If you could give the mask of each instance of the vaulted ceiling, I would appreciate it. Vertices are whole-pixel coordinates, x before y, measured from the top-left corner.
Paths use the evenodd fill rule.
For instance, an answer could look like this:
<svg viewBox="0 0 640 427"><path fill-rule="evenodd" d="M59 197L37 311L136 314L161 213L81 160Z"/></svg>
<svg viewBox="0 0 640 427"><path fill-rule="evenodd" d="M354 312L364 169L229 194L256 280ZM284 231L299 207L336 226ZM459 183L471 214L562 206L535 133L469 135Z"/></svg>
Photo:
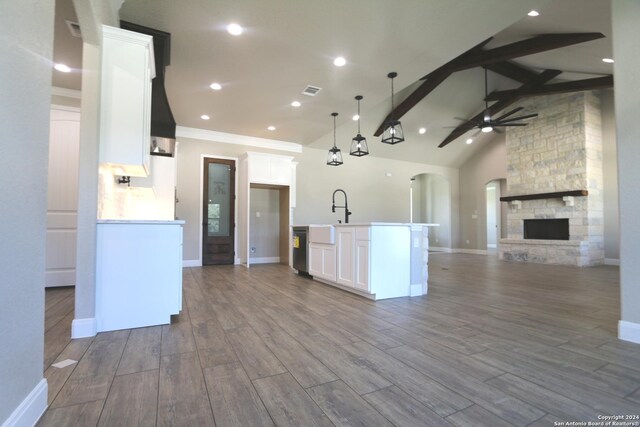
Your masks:
<svg viewBox="0 0 640 427"><path fill-rule="evenodd" d="M486 39L495 36L485 47L489 49L544 33L601 32L606 38L515 59L517 63L535 72L551 68L563 71L551 83L612 74L612 66L601 61L602 57L611 57L610 0L400 0L392 2L385 0L266 0L220 1L127 0L121 10L121 19L172 33L172 59L166 73L167 92L178 125L298 143L316 148L328 149L332 144L332 111L338 111L338 146L346 151L357 126L350 118L356 113L355 95L362 95L362 133L368 139L372 155L453 167L459 166L493 137L484 135L468 146L463 135L443 149L436 148L452 130L444 127L460 124L453 117L471 117L483 109L484 77L481 67L454 73L402 118L407 141L392 147L381 144L373 134L390 110L390 83L386 76L389 71L399 72L395 84L397 101L401 101L422 83L419 79ZM80 90L79 75L81 42L69 35L64 20L73 18L72 0L57 0L55 62L68 62L77 71L69 75L54 74L54 86ZM517 88L520 83L490 72L489 90L507 90ZM228 34L224 28L232 21L245 26L245 32L237 38ZM302 96L301 91L309 84L323 88L315 97ZM347 63L343 68L332 65L335 56L345 56ZM223 89L215 92L208 87L213 82L221 83ZM541 14L534 18L526 15L533 8ZM295 99L303 103L298 109L289 105ZM211 116L207 122L199 118L203 113ZM345 164L361 160L347 157ZM417 132L422 126L427 130L423 135ZM266 130L272 124L276 131Z"/></svg>

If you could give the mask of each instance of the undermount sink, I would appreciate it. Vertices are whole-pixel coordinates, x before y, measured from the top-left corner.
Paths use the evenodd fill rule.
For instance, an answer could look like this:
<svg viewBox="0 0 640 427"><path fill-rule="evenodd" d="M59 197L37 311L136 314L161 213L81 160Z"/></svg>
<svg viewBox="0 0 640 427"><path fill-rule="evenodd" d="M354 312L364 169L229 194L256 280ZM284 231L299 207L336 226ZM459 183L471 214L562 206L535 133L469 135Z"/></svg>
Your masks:
<svg viewBox="0 0 640 427"><path fill-rule="evenodd" d="M335 234L333 225L313 225L313 224L309 226L309 242L312 243L335 244Z"/></svg>

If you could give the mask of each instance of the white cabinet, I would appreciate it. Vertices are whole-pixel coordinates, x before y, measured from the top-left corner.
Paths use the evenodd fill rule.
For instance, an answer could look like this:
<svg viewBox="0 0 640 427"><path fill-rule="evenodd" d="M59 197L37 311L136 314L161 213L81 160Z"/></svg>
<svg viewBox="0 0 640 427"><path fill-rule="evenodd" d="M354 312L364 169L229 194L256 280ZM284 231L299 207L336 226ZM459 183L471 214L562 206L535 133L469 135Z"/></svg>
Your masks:
<svg viewBox="0 0 640 427"><path fill-rule="evenodd" d="M331 244L327 244L309 243L309 274L313 277L335 282L336 280L336 246Z"/></svg>
<svg viewBox="0 0 640 427"><path fill-rule="evenodd" d="M295 167L292 163L293 157L268 154L264 153L248 152L247 154L249 161L249 181L253 183L290 186L293 180L292 176L295 172Z"/></svg>
<svg viewBox="0 0 640 427"><path fill-rule="evenodd" d="M347 286L352 287L354 286L355 273L355 229L351 227L341 227L337 229L337 254L338 260L337 279L337 283Z"/></svg>
<svg viewBox="0 0 640 427"><path fill-rule="evenodd" d="M180 312L182 304L182 226L185 221L126 221L104 220L98 222L97 229L96 298L96 319L98 332L150 326L170 323L170 316Z"/></svg>
<svg viewBox="0 0 640 427"><path fill-rule="evenodd" d="M102 60L100 106L100 163L110 168L115 175L145 176L149 173L151 104L151 84L155 74L155 69L152 36L102 25Z"/></svg>
<svg viewBox="0 0 640 427"><path fill-rule="evenodd" d="M370 242L363 240L356 240L355 245L355 269L354 287L357 289L368 292L370 291Z"/></svg>

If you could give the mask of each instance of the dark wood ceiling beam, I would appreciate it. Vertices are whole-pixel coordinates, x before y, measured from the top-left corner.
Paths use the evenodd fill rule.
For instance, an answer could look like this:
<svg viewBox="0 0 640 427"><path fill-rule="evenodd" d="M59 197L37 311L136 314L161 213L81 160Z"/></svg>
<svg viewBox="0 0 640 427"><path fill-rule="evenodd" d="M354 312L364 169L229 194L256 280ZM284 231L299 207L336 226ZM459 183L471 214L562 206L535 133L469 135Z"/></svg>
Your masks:
<svg viewBox="0 0 640 427"><path fill-rule="evenodd" d="M374 133L376 137L382 134L387 124L391 118L399 119L450 76L453 71L449 69L451 62L469 56L473 55L482 50L485 45L493 39L492 37L485 40L467 51L448 63L440 67L422 78L425 81L417 88L392 111L385 118Z"/></svg>
<svg viewBox="0 0 640 427"><path fill-rule="evenodd" d="M514 92L518 91L520 96L525 97L538 96L554 94L574 92L609 88L613 87L613 76L606 76L602 77L558 83L546 85L539 87L533 88L527 91L522 91L518 89L513 90L497 91L490 93L485 100L489 101L497 101L505 98L509 98L513 96Z"/></svg>
<svg viewBox="0 0 640 427"><path fill-rule="evenodd" d="M504 61L486 65L485 68L491 71L513 80L521 83L525 83L533 79L537 76L537 73L521 66L511 61Z"/></svg>
<svg viewBox="0 0 640 427"><path fill-rule="evenodd" d="M604 37L603 33L568 33L564 34L546 34L537 36L521 41L487 50L482 49L492 38L487 39L422 78L425 82L389 113L379 126L374 135L380 136L390 118L399 119L430 93L452 73L476 67L499 63L511 59L597 39Z"/></svg>
<svg viewBox="0 0 640 427"><path fill-rule="evenodd" d="M459 64L465 69L477 67L543 52L555 49L598 39L606 37L602 33L595 32L591 33L575 33L553 34L545 34L537 36L521 41L488 50L477 52L466 57L464 63Z"/></svg>
<svg viewBox="0 0 640 427"><path fill-rule="evenodd" d="M489 106L489 114L493 116L522 98L521 94L532 89L543 85L559 75L562 71L549 69L544 71L528 82L524 84L513 92L510 98L503 99ZM442 141L438 147L441 148L445 146L475 127L483 119L485 111L482 111L468 121L458 126Z"/></svg>

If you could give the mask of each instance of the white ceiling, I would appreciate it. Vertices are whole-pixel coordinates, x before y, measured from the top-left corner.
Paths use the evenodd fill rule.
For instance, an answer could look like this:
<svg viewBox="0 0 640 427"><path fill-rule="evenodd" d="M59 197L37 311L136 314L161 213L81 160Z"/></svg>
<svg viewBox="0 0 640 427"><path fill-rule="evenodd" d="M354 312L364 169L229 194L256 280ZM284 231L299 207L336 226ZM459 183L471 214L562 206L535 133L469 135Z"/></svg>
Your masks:
<svg viewBox="0 0 640 427"><path fill-rule="evenodd" d="M166 88L177 125L292 142L323 149L332 146L332 111L338 112L338 146L346 153L357 126L350 118L356 111L355 95L362 95L362 132L368 141L373 155L445 166L459 166L484 144L490 143L491 137L479 138L471 145L463 143L470 133L441 149L436 146L452 131L443 127L460 124L453 117L469 117L482 109L483 73L479 68L454 74L402 118L407 141L395 146L382 145L373 133L390 109L390 82L385 75L391 71L398 71L396 104L418 84L418 79L487 38L496 35L489 47L548 32L600 32L610 36L610 0L311 0L184 0L127 0L121 10L121 19L172 33L171 65L166 70ZM603 39L519 59L518 63L537 69L554 68L572 72L560 74L559 79L571 80L612 73L612 66L601 62L601 58L612 55L610 37ZM73 19L71 0L58 0L54 60L80 69L80 40L69 36L63 18ZM80 89L78 73L72 76L54 72L54 86ZM490 72L490 90L516 87L514 82ZM245 26L245 33L237 38L226 33L225 28L231 21ZM308 97L300 94L307 84L323 88L316 97ZM340 54L349 62L339 69L331 62ZM223 84L222 91L212 91L208 86L214 81ZM534 8L540 11L540 17L532 18L525 14ZM299 109L289 106L294 99L303 103ZM417 133L420 127L428 128L424 136ZM202 113L211 116L209 121L200 120ZM267 131L269 125L277 126L277 131ZM359 160L346 155L346 162Z"/></svg>

